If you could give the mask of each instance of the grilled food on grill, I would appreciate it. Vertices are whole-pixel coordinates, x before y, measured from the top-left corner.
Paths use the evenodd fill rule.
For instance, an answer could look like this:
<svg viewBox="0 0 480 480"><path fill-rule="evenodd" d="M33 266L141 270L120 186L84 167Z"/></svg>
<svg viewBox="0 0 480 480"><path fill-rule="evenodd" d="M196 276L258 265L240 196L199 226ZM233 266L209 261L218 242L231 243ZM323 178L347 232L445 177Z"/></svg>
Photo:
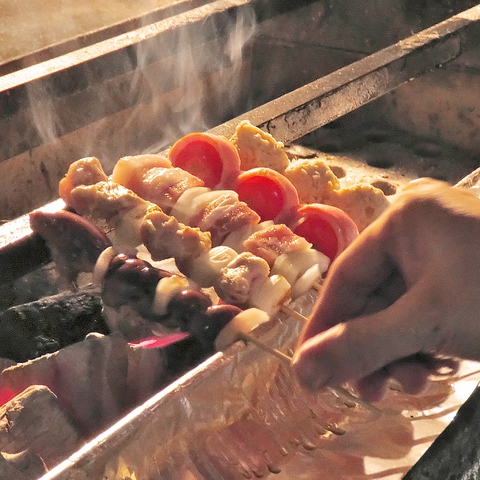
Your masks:
<svg viewBox="0 0 480 480"><path fill-rule="evenodd" d="M63 331L75 330L76 338L58 342L58 350L48 355L35 344L37 358L4 369L0 378L4 400L44 384L47 394L57 399L60 413L74 426L74 434L86 439L180 374L213 353L215 342L222 350L239 338L247 338L255 327L267 320L286 304L306 292L327 270L330 262L358 233L350 219L337 229L343 212L332 219L317 205L301 205L296 189L283 173L291 166L282 144L244 121L232 141L203 134L193 134L178 141L166 156L144 155L119 159L111 178L105 174L98 159L91 157L74 162L59 187L59 193L69 207L77 212L35 213L31 215L31 228L46 239L62 276L75 289L75 276L82 271L92 272L97 285L96 302L101 301L101 324L92 325L85 331L73 326ZM263 201L251 184L275 193L275 200L260 215L252 206ZM327 257L318 235L307 236L326 223L341 234L328 239ZM177 271L159 269L156 261L174 257ZM340 192L332 176L330 182L334 196ZM241 173L249 164L257 170Z"/></svg>

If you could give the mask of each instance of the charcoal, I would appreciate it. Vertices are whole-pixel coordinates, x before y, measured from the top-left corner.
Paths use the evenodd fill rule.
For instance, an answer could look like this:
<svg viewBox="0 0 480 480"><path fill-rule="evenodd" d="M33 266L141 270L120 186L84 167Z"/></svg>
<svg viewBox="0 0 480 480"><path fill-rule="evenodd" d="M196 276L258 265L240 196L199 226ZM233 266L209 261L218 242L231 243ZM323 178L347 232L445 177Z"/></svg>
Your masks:
<svg viewBox="0 0 480 480"><path fill-rule="evenodd" d="M65 413L56 395L44 385L33 385L28 387L22 392L0 408L0 450L4 457L19 468L23 465L27 466L29 457L8 457L7 454L12 455L18 454L28 450L40 457L47 467L52 467L76 450L80 443L80 436L69 417Z"/></svg>
<svg viewBox="0 0 480 480"><path fill-rule="evenodd" d="M75 343L54 353L44 355L38 358L17 364L2 371L0 381L14 392L20 392L32 385L45 385L57 396L60 405L83 437L90 437L125 413L129 401L127 389L128 359L128 344L120 337L113 335L107 335L99 338L91 337L83 341Z"/></svg>
<svg viewBox="0 0 480 480"><path fill-rule="evenodd" d="M144 348L132 345L129 345L127 354L128 362L126 395L128 399L128 405L137 405L144 401L159 390L169 382L172 378L171 374L166 370L163 360L164 356L160 350L155 348Z"/></svg>
<svg viewBox="0 0 480 480"><path fill-rule="evenodd" d="M72 344L83 340L88 333L97 332L105 334L110 333L102 313L102 304L99 287L88 285L75 292L64 292L32 302L8 308L0 314L0 357L7 358L17 362L24 362L58 350Z"/></svg>
<svg viewBox="0 0 480 480"><path fill-rule="evenodd" d="M0 453L0 477L4 480L16 480L29 479L34 480L45 474L47 471L46 467L41 457L30 450L26 450L16 454Z"/></svg>
<svg viewBox="0 0 480 480"><path fill-rule="evenodd" d="M169 345L163 349L164 353L164 368L174 377L178 376L198 365L199 363L215 353L212 345L209 349L195 337L187 337L187 338Z"/></svg>
<svg viewBox="0 0 480 480"><path fill-rule="evenodd" d="M0 453L0 477L4 480L31 480L33 477L21 472L13 465Z"/></svg>

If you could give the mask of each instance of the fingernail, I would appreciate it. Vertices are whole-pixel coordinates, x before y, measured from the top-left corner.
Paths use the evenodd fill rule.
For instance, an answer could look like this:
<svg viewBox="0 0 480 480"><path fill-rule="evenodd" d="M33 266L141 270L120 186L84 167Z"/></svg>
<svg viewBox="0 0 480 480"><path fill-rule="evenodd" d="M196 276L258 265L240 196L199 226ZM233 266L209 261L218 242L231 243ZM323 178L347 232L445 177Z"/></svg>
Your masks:
<svg viewBox="0 0 480 480"><path fill-rule="evenodd" d="M302 346L294 356L292 363L293 370L297 376L300 383L306 388L313 391L319 390L327 385L328 382L331 378L333 373L329 365L318 360L306 349Z"/></svg>

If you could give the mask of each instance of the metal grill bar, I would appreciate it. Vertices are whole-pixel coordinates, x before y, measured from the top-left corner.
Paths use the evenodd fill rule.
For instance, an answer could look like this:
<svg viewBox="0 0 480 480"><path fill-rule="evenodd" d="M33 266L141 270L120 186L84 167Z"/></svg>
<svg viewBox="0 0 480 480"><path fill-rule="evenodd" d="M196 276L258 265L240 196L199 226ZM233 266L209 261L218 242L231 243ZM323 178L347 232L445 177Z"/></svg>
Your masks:
<svg viewBox="0 0 480 480"><path fill-rule="evenodd" d="M461 54L480 42L480 4L436 25L336 71L249 112L212 129L211 133L230 136L240 120L247 119L272 135L277 139L286 143L293 141L342 116L376 99L398 87L454 60Z"/></svg>

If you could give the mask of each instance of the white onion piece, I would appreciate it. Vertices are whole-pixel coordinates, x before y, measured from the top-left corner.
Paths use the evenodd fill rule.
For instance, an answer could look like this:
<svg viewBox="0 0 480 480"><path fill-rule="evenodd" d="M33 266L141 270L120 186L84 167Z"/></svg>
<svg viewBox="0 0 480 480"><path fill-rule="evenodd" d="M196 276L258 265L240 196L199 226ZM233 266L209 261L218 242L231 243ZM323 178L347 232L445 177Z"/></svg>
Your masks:
<svg viewBox="0 0 480 480"><path fill-rule="evenodd" d="M217 351L221 351L225 350L234 343L250 333L258 326L269 321L270 317L265 311L255 308L250 308L245 310L237 315L221 329L215 340L214 344Z"/></svg>
<svg viewBox="0 0 480 480"><path fill-rule="evenodd" d="M321 274L320 270L319 265L313 265L296 281L292 288L292 298L296 299L308 292L312 287L315 282L317 282Z"/></svg>
<svg viewBox="0 0 480 480"><path fill-rule="evenodd" d="M214 247L204 254L192 260L189 270L189 276L202 287L209 287L215 284L216 280L220 277L222 268L226 267L230 262L238 256L237 252L231 248L223 245L221 246Z"/></svg>
<svg viewBox="0 0 480 480"><path fill-rule="evenodd" d="M154 267L161 270L165 270L173 274L181 275L181 273L176 266L175 259L172 257L160 260L153 260L150 253L147 249L143 243L137 247L136 252L136 257L147 262Z"/></svg>
<svg viewBox="0 0 480 480"><path fill-rule="evenodd" d="M180 222L187 225L189 220L192 215L192 203L195 198L200 195L212 191L206 187L191 187L184 191L177 200L170 213L174 217Z"/></svg>
<svg viewBox="0 0 480 480"><path fill-rule="evenodd" d="M200 212L204 209L211 203L215 200L223 196L227 195L232 197L238 201L238 195L235 191L231 190L212 190L201 194L197 196L192 200L190 208L190 218Z"/></svg>
<svg viewBox="0 0 480 480"><path fill-rule="evenodd" d="M290 284L294 284L297 279L301 274L299 268L293 262L291 257L287 252L277 257L271 269L271 274L278 274L284 276Z"/></svg>
<svg viewBox="0 0 480 480"><path fill-rule="evenodd" d="M241 227L228 234L225 238L222 243L223 246L229 247L233 249L238 252L243 252L243 241L247 238L254 232L253 228L254 226L249 224Z"/></svg>
<svg viewBox="0 0 480 480"><path fill-rule="evenodd" d="M264 311L271 316L278 312L283 305L288 303L291 299L291 285L282 275L272 275L258 285L256 281L252 286L251 295L249 301L250 305Z"/></svg>
<svg viewBox="0 0 480 480"><path fill-rule="evenodd" d="M267 228L275 224L272 220L268 220L257 224L249 224L235 230L229 234L227 236L221 244L232 248L238 252L242 252L244 250L243 243L249 236L256 232Z"/></svg>
<svg viewBox="0 0 480 480"><path fill-rule="evenodd" d="M176 293L186 289L194 287L188 278L178 275L174 275L172 276L163 278L157 283L152 309L152 313L159 315L166 315L168 304L171 299Z"/></svg>
<svg viewBox="0 0 480 480"><path fill-rule="evenodd" d="M285 253L279 256L272 267L271 273L283 275L291 285L294 285L299 278L308 270L315 265L317 265L319 274L318 278L327 270L330 262L329 258L322 253L314 249L305 249L301 250L297 250Z"/></svg>
<svg viewBox="0 0 480 480"><path fill-rule="evenodd" d="M106 273L111 262L116 255L117 254L115 250L111 245L104 250L100 254L95 264L93 271L93 282L98 285L102 285Z"/></svg>

